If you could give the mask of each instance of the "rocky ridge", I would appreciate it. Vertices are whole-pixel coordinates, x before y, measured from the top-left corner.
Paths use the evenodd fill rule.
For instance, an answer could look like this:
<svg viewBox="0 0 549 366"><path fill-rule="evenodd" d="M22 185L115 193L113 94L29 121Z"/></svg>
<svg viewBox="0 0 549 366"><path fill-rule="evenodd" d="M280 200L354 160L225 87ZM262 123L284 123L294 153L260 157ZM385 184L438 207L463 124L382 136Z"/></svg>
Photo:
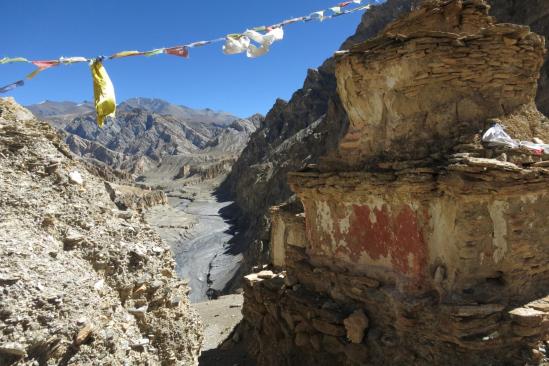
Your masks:
<svg viewBox="0 0 549 366"><path fill-rule="evenodd" d="M0 247L0 256L4 259L0 274L0 365L63 364L94 365L99 363L115 365L138 364L189 365L197 363L202 336L200 320L187 301L188 286L176 278L171 251L147 224L138 212L117 207L109 196L102 179L92 174L80 160L76 160L53 128L34 119L31 113L9 99L0 99Z"/></svg>
<svg viewBox="0 0 549 366"><path fill-rule="evenodd" d="M118 109L121 111L128 111L134 109L141 109L153 113L161 115L170 115L176 118L189 121L198 121L204 124L222 126L230 124L238 118L228 113L220 111L215 111L209 108L203 109L193 109L182 105L178 105L164 101L165 100L150 98L130 98L119 105Z"/></svg>
<svg viewBox="0 0 549 366"><path fill-rule="evenodd" d="M116 119L109 121L102 130L95 124L95 114L88 103L54 102L46 102L29 107L37 117L45 120L66 134L65 141L74 153L94 163L118 170L126 171L138 176L151 169L155 169L168 157L171 163L175 163L173 157L178 157L181 162L180 167L183 163L198 166L205 161L224 158L228 155L236 158L247 142L250 134L257 128L262 118L258 115L245 119L240 119L227 113L213 111L208 109L196 110L172 104L159 99L133 98L118 105Z"/></svg>

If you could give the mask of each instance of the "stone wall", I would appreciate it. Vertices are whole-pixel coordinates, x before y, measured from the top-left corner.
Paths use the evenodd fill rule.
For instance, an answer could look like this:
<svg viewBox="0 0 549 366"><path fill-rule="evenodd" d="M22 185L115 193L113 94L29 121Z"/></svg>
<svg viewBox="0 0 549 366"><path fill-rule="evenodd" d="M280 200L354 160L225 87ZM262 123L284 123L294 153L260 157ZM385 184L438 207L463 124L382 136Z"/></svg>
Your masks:
<svg viewBox="0 0 549 366"><path fill-rule="evenodd" d="M330 150L336 149L341 133L346 129L348 119L337 94L335 75L335 59L331 57L317 68L308 70L303 86L294 93L288 101L277 100L261 125L250 137L250 141L239 157L221 188L223 192L228 192L240 210L239 223L245 229L242 240L249 249L245 253L246 267L250 268L254 265L264 262L268 256L270 247L269 240L270 221L269 210L271 206L280 204L291 198L293 194L287 183L287 174L292 171L301 170L308 164L315 163ZM371 7L363 16L355 34L345 41L340 49L346 49L375 35L397 17L408 12L420 0L389 0ZM249 192L253 185L253 195Z"/></svg>
<svg viewBox="0 0 549 366"><path fill-rule="evenodd" d="M529 25L533 31L548 38L549 36L549 2L542 0L523 0L519 1L513 0L491 0L491 14L495 16L500 22L508 22ZM541 76L538 83L538 91L536 100L539 110L549 116L549 64L547 54L546 61L541 73Z"/></svg>
<svg viewBox="0 0 549 366"><path fill-rule="evenodd" d="M223 186L241 210L240 224L247 229L244 241L251 249L245 253L246 260L251 266L264 261L270 247L268 232L270 228L268 213L270 206L281 204L293 195L286 182L286 177L289 172L303 169L307 164L317 164L320 158L335 148L341 133L345 132L348 124L347 114L336 91L334 72L335 59L332 57L316 70L310 71L304 84L292 97L288 103L278 100L257 132L251 136L250 142L236 163ZM513 23L530 26L535 33L549 37L549 2L542 0L489 0L491 7L490 14L496 16L501 23ZM355 34L342 45L341 49L347 49L374 36L384 29L387 24L416 7L420 0L388 0L375 5L364 14ZM547 61L542 70L536 101L540 111L549 115L549 65ZM455 23L445 25L445 32L457 33ZM443 23L445 17L441 16L431 22ZM247 188L254 185L254 194L250 195ZM467 14L467 18L474 21L474 17Z"/></svg>
<svg viewBox="0 0 549 366"><path fill-rule="evenodd" d="M264 270L246 277L243 327L249 335L249 346L259 365L334 364L446 365L533 364L544 362L549 320L549 245L544 213L548 207L549 156L518 149L510 150L481 143L482 133L497 121L515 138L530 141L549 138L548 120L535 108L534 98L545 51L544 39L529 31L527 27L495 23L484 0L454 1L429 1L412 13L388 26L380 36L338 54L336 70L339 94L351 122L347 134L339 141L339 153L326 157L320 165L289 174L289 184L304 205L304 215L282 206L273 209L272 249L274 271Z"/></svg>
<svg viewBox="0 0 549 366"><path fill-rule="evenodd" d="M291 205L285 204L286 205L276 206L271 209L271 218L273 225L271 232L271 262L275 267L282 268L286 265L286 246L288 245L305 248L308 241L305 230L305 218L301 210L292 209Z"/></svg>
<svg viewBox="0 0 549 366"><path fill-rule="evenodd" d="M450 165L444 177L435 177L432 172L403 172L399 176L389 173L336 173L321 175L310 173L294 173L290 180L304 203L308 239L307 254L314 265L337 267L374 277L396 286L404 292L422 292L443 286L441 296L474 291L470 295L472 301L483 302L496 297L516 301L535 298L544 288L549 276L546 263L549 253L546 247L547 229L543 212L547 207L547 181L549 172L543 167L520 168L515 164L476 158ZM444 273L444 283L438 283L433 275L438 272Z"/></svg>

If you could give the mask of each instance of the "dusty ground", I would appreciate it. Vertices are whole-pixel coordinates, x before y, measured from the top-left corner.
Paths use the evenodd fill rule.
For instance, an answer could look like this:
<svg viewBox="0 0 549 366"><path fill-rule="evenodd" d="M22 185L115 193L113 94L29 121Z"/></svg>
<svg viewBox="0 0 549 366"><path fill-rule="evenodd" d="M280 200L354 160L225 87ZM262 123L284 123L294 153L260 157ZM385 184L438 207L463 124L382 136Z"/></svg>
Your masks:
<svg viewBox="0 0 549 366"><path fill-rule="evenodd" d="M253 365L246 357L244 345L239 343L228 351L220 345L229 337L236 337L232 333L235 327L242 319L242 311L243 296L239 294L223 296L209 302L206 292L210 287L221 291L233 277L242 259L240 254L231 254L227 247L227 243L233 236L233 228L219 215L219 210L231 203L229 202L218 202L212 193L222 178L199 183L180 180L165 179L172 176L164 170L175 170L168 166L146 174L145 183L163 189L168 197L168 204L154 207L146 212L146 219L170 246L177 264L176 270L179 276L189 281L191 291L189 295L194 308L198 311L204 325L204 338L201 357L199 361L200 365L211 366Z"/></svg>
<svg viewBox="0 0 549 366"><path fill-rule="evenodd" d="M253 366L254 364L247 356L244 343L235 341L240 341L239 335L234 335L233 330L242 318L242 311L243 296L239 294L220 297L218 300L209 301L195 304L193 306L199 313L204 324L204 340L201 357L199 359L199 366ZM233 339L237 345L227 350L222 344L228 337Z"/></svg>
<svg viewBox="0 0 549 366"><path fill-rule="evenodd" d="M242 318L242 312L243 297L240 293L221 297L216 300L209 301L193 304L193 307L197 310L204 322L204 340L202 348L202 353L216 348L229 336L236 325Z"/></svg>

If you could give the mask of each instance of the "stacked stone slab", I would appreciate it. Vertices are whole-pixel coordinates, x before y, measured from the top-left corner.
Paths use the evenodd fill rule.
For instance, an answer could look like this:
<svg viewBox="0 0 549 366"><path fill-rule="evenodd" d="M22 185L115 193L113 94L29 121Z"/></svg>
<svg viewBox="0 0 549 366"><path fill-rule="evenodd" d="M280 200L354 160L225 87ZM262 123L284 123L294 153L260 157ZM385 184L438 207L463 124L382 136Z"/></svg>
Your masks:
<svg viewBox="0 0 549 366"><path fill-rule="evenodd" d="M244 313L246 329L251 333L250 350L260 365L335 364L447 365L532 364L543 362L549 317L549 225L546 218L549 207L549 156L491 146L481 143L482 132L499 122L512 137L523 140L549 140L549 121L536 109L534 98L545 49L544 39L522 26L496 23L488 14L489 6L482 0L427 1L419 9L388 26L381 35L337 56L338 90L350 119L349 130L340 142L338 151L325 159L321 165L289 175L289 183L304 205L304 215L282 207L273 208L272 250L275 269L246 276Z"/></svg>

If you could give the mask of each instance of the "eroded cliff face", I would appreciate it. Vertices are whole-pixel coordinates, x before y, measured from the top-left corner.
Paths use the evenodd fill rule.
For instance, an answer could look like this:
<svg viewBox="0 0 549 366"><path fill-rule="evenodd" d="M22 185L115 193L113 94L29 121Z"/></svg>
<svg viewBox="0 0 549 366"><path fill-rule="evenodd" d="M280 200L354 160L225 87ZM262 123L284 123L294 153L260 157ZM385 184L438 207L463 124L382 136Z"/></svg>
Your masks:
<svg viewBox="0 0 549 366"><path fill-rule="evenodd" d="M130 209L141 210L153 207L159 205L164 205L168 204L168 197L163 191L142 187L137 187L114 184L116 183L105 182L105 188L111 199L119 209L124 210Z"/></svg>
<svg viewBox="0 0 549 366"><path fill-rule="evenodd" d="M429 1L405 17L390 24L377 38L361 43L336 56L337 89L350 121L348 130L339 141L337 151L324 157L320 164L289 175L289 184L304 206L304 214L284 206L272 209L273 225L271 236L273 271L266 270L246 276L243 330L249 335L249 349L260 365L304 364L435 365L540 364L547 361L545 344L549 323L549 251L544 211L548 208L549 155L518 148L510 149L481 142L482 133L497 122L514 138L537 142L549 139L549 121L535 108L537 82L546 50L544 38L519 25L497 23L489 15L489 5L483 0Z"/></svg>
<svg viewBox="0 0 549 366"><path fill-rule="evenodd" d="M177 280L170 249L144 221L143 216L136 211L119 209L111 199L101 179L80 160L75 159L53 128L34 119L31 113L19 106L12 99L0 99L0 259L0 365L67 365L192 365L197 363L202 337L201 325L196 313L189 304L187 297L188 287L184 282Z"/></svg>
<svg viewBox="0 0 549 366"><path fill-rule="evenodd" d="M221 162L231 159L235 160L245 146L251 133L256 130L264 116L255 115L245 119L240 119L227 113L210 110L195 110L157 99L133 98L118 105L116 119L107 122L107 128L98 128L94 109L92 103L55 102L47 101L27 107L38 117L63 132L65 141L72 152L102 170L119 170L135 177L162 175L158 168L163 164L178 165L174 169L189 164L198 170L204 163ZM229 173L230 165L219 171L220 175ZM164 183L169 183L174 176L167 176ZM214 174L204 174L209 177Z"/></svg>

